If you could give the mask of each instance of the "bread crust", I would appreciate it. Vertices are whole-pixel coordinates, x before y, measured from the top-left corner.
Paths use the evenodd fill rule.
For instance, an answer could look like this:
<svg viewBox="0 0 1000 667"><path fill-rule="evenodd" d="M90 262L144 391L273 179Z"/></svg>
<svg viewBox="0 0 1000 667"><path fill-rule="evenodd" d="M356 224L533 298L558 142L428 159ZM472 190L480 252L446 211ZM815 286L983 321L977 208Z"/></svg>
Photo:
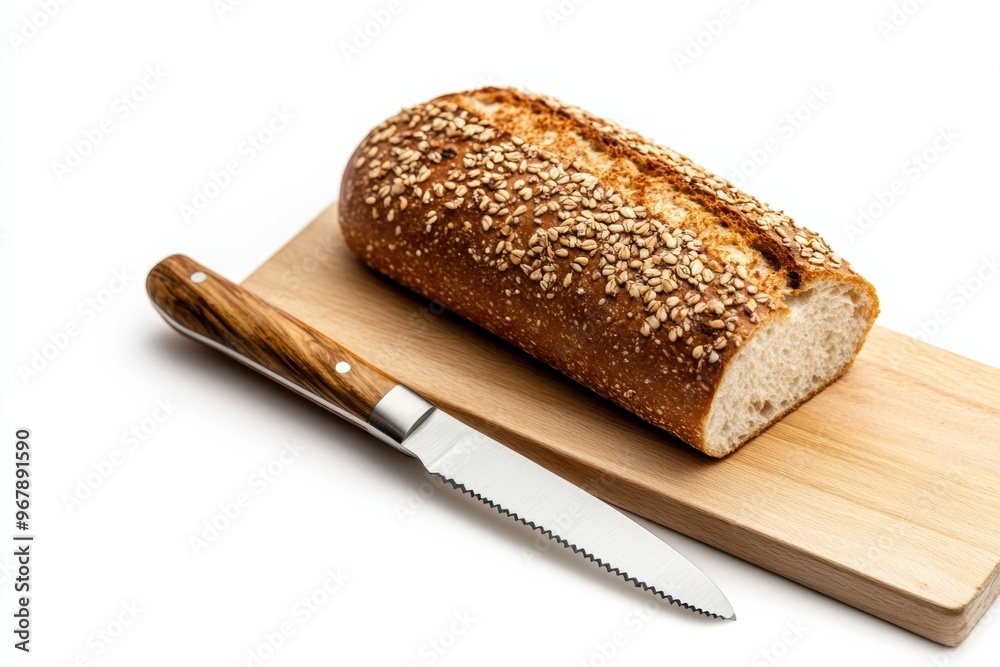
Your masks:
<svg viewBox="0 0 1000 667"><path fill-rule="evenodd" d="M338 216L348 245L369 266L518 346L596 392L705 452L705 423L723 373L740 348L767 320L788 310L784 300L817 280L845 281L871 300L868 328L878 311L875 289L813 233L673 151L552 98L506 88L485 88L443 96L400 112L374 129L353 153L342 181Z"/></svg>

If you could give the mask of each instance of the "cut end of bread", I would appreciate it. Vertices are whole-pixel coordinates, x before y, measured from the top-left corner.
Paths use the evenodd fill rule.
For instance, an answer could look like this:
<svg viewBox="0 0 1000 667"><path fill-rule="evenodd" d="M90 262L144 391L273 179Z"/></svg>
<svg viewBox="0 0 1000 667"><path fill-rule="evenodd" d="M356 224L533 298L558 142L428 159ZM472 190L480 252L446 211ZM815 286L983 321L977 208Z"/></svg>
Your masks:
<svg viewBox="0 0 1000 667"><path fill-rule="evenodd" d="M872 295L862 284L839 280L821 280L804 287L800 292L785 299L786 310L779 311L747 340L731 361L720 383L706 421L704 451L712 456L719 457L726 455L838 378L853 360L874 319L877 307Z"/></svg>

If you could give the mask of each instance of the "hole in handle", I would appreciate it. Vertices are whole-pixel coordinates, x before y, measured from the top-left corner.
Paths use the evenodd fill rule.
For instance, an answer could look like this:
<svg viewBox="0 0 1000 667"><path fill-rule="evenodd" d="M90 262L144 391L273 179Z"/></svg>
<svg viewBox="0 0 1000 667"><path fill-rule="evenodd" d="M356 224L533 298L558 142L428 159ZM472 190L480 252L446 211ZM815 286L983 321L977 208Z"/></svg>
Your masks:
<svg viewBox="0 0 1000 667"><path fill-rule="evenodd" d="M207 279L207 275L201 271L196 271L190 275L190 280L195 283L199 283L203 282Z"/></svg>

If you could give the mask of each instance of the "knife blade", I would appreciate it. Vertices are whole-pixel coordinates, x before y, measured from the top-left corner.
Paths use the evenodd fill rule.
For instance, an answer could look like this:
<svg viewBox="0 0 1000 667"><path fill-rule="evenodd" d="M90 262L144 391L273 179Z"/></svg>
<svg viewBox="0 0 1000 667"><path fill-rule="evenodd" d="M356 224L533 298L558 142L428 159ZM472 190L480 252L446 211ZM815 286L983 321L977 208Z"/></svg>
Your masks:
<svg viewBox="0 0 1000 667"><path fill-rule="evenodd" d="M733 608L719 588L690 561L616 509L518 453L446 413L309 326L183 255L172 255L153 267L146 280L147 292L157 312L176 330L245 364L360 427L401 452L417 458L427 470L458 489L551 538L622 578L672 603L710 617L735 620Z"/></svg>

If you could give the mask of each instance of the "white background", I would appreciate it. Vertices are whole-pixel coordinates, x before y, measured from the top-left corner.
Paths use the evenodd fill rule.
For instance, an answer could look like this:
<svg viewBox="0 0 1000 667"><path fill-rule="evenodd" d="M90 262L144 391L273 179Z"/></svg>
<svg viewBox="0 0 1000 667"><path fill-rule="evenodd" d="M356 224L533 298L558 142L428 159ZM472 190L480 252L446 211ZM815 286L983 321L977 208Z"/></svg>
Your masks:
<svg viewBox="0 0 1000 667"><path fill-rule="evenodd" d="M713 622L670 607L643 616L646 597L560 549L538 552L534 534L449 491L437 490L409 515L398 513L430 488L419 466L287 392L169 331L146 302L142 278L166 254L183 252L240 281L335 198L345 159L369 128L401 107L448 91L497 82L543 91L629 125L693 157L816 229L879 288L882 324L994 366L1000 364L995 258L1000 240L995 210L1000 6L990 2L905 3L911 14L896 14L890 1L811 2L508 2L408 1L354 53L345 52L375 12L387 16L388 0L347 3L246 1L227 12L211 0L159 3L98 0L60 5L50 19L39 13L44 2L13 0L2 5L0 260L3 301L3 541L7 544L14 427L31 427L34 457L34 652L13 655L10 549L2 548L3 664L242 665L286 621L295 632L263 665L405 664L784 664L985 665L1000 654L1000 626L995 609L963 647L951 651L683 536L655 529L716 579L739 611L737 623ZM242 492L252 503L197 556L188 541ZM239 161L240 173L188 222L181 212L229 159ZM64 500L118 449L120 466L71 511ZM276 108L295 116L252 160L241 144L267 126ZM306 619L293 608L338 570L348 580ZM73 324L78 332L32 377L18 370ZM269 484L251 478L292 440L300 450ZM57 166L104 121L110 129L74 169ZM142 609L109 646L96 633L114 624L132 602ZM898 178L902 192L880 213L877 200ZM861 207L877 212L865 230L855 226ZM148 430L133 449L124 434L135 428ZM911 159L926 151L935 162L922 170ZM97 313L86 300L106 300Z"/></svg>

